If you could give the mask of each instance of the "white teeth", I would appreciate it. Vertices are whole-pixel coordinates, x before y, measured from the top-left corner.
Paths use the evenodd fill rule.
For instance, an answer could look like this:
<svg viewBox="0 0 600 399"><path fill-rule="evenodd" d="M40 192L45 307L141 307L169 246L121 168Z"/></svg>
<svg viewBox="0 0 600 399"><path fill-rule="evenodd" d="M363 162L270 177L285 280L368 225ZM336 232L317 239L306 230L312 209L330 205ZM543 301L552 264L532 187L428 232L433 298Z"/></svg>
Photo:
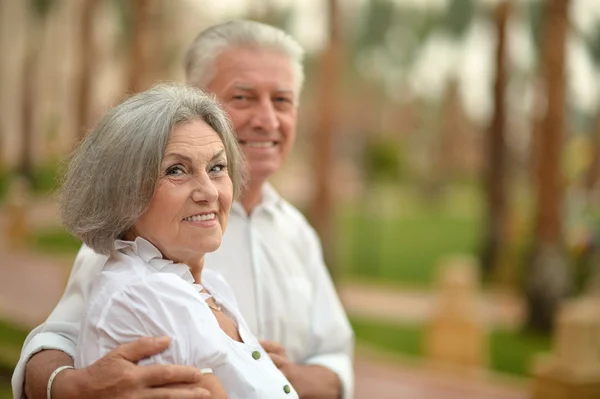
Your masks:
<svg viewBox="0 0 600 399"><path fill-rule="evenodd" d="M276 143L272 141L266 142L251 142L245 141L247 142L243 142L243 145L254 148L269 148L274 147Z"/></svg>
<svg viewBox="0 0 600 399"><path fill-rule="evenodd" d="M210 214L196 215L184 218L185 221L191 221L195 222L202 221L211 220L215 218L217 214L213 213L208 213Z"/></svg>

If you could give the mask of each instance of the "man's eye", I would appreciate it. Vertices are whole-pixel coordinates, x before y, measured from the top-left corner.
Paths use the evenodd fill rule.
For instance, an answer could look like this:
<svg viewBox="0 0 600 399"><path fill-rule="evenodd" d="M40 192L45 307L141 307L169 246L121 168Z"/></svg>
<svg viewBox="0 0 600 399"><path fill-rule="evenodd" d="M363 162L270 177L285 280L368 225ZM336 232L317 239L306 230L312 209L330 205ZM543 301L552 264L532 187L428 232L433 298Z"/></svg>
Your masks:
<svg viewBox="0 0 600 399"><path fill-rule="evenodd" d="M245 101L249 99L249 97L245 95L234 95L233 98L234 100L241 101Z"/></svg>

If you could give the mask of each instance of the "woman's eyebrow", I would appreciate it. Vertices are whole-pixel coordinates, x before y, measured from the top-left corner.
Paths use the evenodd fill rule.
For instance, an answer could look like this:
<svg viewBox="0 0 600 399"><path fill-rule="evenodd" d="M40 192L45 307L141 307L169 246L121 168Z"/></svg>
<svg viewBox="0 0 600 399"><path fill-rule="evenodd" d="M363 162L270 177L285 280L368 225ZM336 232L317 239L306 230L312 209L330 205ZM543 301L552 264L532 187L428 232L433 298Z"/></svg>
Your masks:
<svg viewBox="0 0 600 399"><path fill-rule="evenodd" d="M164 160L172 160L170 159L180 160L189 163L193 163L193 159L190 157L186 155L178 153L173 152L169 153L168 153L164 156ZM216 153L212 156L210 160L212 161L225 155L225 149L222 149Z"/></svg>
<svg viewBox="0 0 600 399"><path fill-rule="evenodd" d="M172 158L190 163L192 162L192 159L189 157L185 155L177 153L167 153L164 157L164 159L168 159Z"/></svg>
<svg viewBox="0 0 600 399"><path fill-rule="evenodd" d="M224 148L222 149L218 152L214 154L211 160L215 160L215 159L219 158L225 154L225 150Z"/></svg>

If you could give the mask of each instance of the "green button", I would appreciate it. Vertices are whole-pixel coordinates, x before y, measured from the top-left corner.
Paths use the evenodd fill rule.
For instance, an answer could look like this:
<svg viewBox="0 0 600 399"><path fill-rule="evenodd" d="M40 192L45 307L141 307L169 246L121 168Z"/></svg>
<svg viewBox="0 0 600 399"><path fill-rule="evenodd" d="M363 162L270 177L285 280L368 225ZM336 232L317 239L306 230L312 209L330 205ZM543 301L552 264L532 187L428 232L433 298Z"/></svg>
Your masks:
<svg viewBox="0 0 600 399"><path fill-rule="evenodd" d="M257 360L260 359L261 355L262 354L258 351L254 351L253 353L252 351L252 355L253 359Z"/></svg>
<svg viewBox="0 0 600 399"><path fill-rule="evenodd" d="M287 394L289 394L291 391L291 389L289 385L285 385L283 388L284 392Z"/></svg>

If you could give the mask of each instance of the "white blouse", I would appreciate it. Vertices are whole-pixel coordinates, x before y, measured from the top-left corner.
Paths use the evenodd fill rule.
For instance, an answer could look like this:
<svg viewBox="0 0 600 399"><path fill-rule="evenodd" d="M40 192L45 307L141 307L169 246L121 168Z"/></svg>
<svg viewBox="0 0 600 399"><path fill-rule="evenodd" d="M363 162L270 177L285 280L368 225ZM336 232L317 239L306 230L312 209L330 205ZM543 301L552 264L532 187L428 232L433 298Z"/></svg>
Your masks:
<svg viewBox="0 0 600 399"><path fill-rule="evenodd" d="M205 269L202 275L203 286L196 284L187 266L163 259L161 253L150 242L138 237L134 242L116 240L114 251L99 275L95 279L81 326L74 366L78 368L88 366L120 345L143 336L169 336L173 340L166 351L143 361L142 364L163 363L189 365L201 368L212 368L231 399L299 398L297 394L287 379L276 367L247 326L240 314L232 290L217 272ZM217 320L205 301L211 296L221 305L237 326L242 342L231 339L219 326ZM211 295L200 292L204 287Z"/></svg>

